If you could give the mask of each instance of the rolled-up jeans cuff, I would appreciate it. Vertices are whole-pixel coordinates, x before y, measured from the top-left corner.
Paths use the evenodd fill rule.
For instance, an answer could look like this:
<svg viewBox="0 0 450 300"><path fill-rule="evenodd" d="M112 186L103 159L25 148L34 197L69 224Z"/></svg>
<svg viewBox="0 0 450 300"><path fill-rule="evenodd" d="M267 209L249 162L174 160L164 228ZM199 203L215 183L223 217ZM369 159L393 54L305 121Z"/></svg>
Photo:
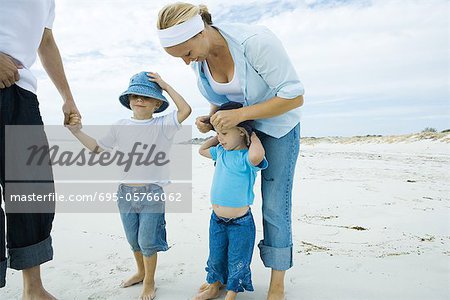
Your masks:
<svg viewBox="0 0 450 300"><path fill-rule="evenodd" d="M262 260L265 267L270 268L276 270L282 271L290 269L293 265L293 255L292 253L293 249L292 245L288 247L281 248L273 247L265 245L262 239L258 245L260 252L260 256Z"/></svg>
<svg viewBox="0 0 450 300"><path fill-rule="evenodd" d="M4 287L6 284L6 275L7 265L7 261L6 259L2 261L0 261L0 288Z"/></svg>
<svg viewBox="0 0 450 300"><path fill-rule="evenodd" d="M30 268L36 266L40 265L48 261L52 260L53 255L52 241L50 235L48 238L38 243L29 246L18 248L10 248L8 251L9 255L8 260L8 266L13 269L18 270L22 270Z"/></svg>

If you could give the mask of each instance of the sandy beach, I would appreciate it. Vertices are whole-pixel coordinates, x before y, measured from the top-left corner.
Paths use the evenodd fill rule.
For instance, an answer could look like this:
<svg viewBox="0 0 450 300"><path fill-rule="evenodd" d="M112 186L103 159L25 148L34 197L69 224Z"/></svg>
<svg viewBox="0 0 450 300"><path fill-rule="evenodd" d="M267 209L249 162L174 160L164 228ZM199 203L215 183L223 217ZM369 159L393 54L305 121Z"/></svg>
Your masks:
<svg viewBox="0 0 450 300"><path fill-rule="evenodd" d="M449 133L426 136L338 138L306 138L302 142L294 186L293 213L294 266L286 275L286 298L290 300L305 299L448 299L450 295L450 137ZM60 299L137 299L141 290L140 284L126 289L119 288L120 282L130 276L135 269L134 262L126 240L118 214L72 214L62 213L56 215L53 232L54 260L43 265L42 272L46 288ZM173 213L166 216L170 250L160 254L157 272L157 299L190 299L205 278L204 269L208 253L208 227L210 214L209 191L214 168L212 162L197 155L198 145L193 145L193 198L192 213ZM265 299L270 273L262 264L255 246L252 268L255 291L239 294L239 299ZM6 287L0 291L0 299L19 299L22 285L21 272L8 270ZM261 200L258 177L253 211L257 228L257 242L262 238Z"/></svg>

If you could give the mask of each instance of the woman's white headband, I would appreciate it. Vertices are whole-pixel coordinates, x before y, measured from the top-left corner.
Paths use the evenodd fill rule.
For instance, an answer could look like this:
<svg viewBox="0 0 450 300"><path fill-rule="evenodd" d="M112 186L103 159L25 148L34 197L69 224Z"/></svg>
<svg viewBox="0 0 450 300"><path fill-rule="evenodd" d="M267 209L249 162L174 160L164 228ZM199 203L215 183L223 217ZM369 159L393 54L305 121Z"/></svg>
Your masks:
<svg viewBox="0 0 450 300"><path fill-rule="evenodd" d="M197 15L192 18L182 23L173 26L166 29L158 30L158 34L160 42L163 47L169 47L177 45L182 43L193 37L200 32L205 28L201 15Z"/></svg>

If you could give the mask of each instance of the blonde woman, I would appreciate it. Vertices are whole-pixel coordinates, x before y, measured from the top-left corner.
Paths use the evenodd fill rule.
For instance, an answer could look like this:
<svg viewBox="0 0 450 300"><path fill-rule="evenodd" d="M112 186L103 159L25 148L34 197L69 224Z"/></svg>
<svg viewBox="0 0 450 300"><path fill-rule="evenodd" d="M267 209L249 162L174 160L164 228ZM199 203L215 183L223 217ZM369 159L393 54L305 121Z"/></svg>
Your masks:
<svg viewBox="0 0 450 300"><path fill-rule="evenodd" d="M157 24L159 38L162 46L169 55L181 58L187 65L191 64L197 76L198 89L211 105L210 115L196 118L196 124L200 132L205 133L214 128L224 130L233 127L246 120L254 120L255 131L265 150L269 167L262 171L263 232L264 236L258 245L261 258L265 266L272 269L271 278L267 300L284 299L284 283L285 271L292 267L292 227L291 223L292 189L295 166L298 156L300 140L300 122L299 107L303 105L304 90L294 68L279 39L267 27L243 24L214 24L206 6L178 2L164 7L159 13ZM196 299L212 299L218 296L220 287L228 282L207 280L201 287ZM242 103L244 107L231 110L217 111L220 106L229 101Z"/></svg>

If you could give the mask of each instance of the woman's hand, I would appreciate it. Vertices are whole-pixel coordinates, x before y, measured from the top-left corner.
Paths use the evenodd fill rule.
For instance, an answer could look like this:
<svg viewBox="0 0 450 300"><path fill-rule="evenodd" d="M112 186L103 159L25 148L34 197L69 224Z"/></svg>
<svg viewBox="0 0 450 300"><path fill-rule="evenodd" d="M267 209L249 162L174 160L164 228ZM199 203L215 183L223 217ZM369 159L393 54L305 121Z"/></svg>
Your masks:
<svg viewBox="0 0 450 300"><path fill-rule="evenodd" d="M209 121L210 118L209 115L204 115L206 116L200 116L196 118L196 122L195 123L198 129L201 133L206 133L213 129L213 128Z"/></svg>
<svg viewBox="0 0 450 300"><path fill-rule="evenodd" d="M156 83L160 86L162 90L167 91L167 90L169 86L161 77L158 73L154 72L150 72L146 74L149 76L149 81L155 82Z"/></svg>
<svg viewBox="0 0 450 300"><path fill-rule="evenodd" d="M214 128L217 128L221 130L226 129L228 129L236 126L243 121L245 121L240 118L242 118L241 113L241 109L235 109L231 110L224 110L218 111L211 117L210 121Z"/></svg>

